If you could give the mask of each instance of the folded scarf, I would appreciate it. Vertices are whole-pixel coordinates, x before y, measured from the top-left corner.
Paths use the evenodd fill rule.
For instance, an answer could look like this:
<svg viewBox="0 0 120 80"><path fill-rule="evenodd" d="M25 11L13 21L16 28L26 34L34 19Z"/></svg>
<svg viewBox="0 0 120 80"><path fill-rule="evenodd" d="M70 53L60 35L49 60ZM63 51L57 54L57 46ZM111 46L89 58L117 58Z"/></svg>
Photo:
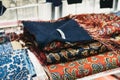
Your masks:
<svg viewBox="0 0 120 80"><path fill-rule="evenodd" d="M34 22L24 21L22 22L24 26L25 29L32 35L33 35L40 49L42 49L49 43L53 41L57 41L68 42L75 42L79 41L80 42L91 41L93 40L91 36L89 36L89 35L81 26L80 28L78 24L75 20L71 19L67 19L69 20L62 20L51 23L45 22Z"/></svg>
<svg viewBox="0 0 120 80"><path fill-rule="evenodd" d="M44 53L46 57L46 63L49 64L53 64L57 63L70 61L75 60L82 58L88 57L102 53L106 51L108 51L107 47L104 45L98 42L94 42L92 43L85 44L83 45L79 45L75 47L71 48L63 49L58 52L54 53L50 52L48 53Z"/></svg>
<svg viewBox="0 0 120 80"><path fill-rule="evenodd" d="M95 39L93 40L96 40L105 45L110 49L114 51L114 53L120 53L120 49L119 51L120 45L120 40L118 37L117 40L114 38L112 36L120 33L120 17L117 16L113 14L84 14L82 15L75 15L75 18L74 18L79 24L81 26Z"/></svg>
<svg viewBox="0 0 120 80"><path fill-rule="evenodd" d="M72 17L66 19L62 18L59 23L59 20L52 23L52 24L57 24L53 26L46 26L49 23L46 24L45 22L41 23L37 23L37 24L41 24L39 25L34 24L34 28L33 25L31 26L32 23L35 23L33 22L28 24L26 23L28 22L23 22L24 26L30 34L32 34L37 42L38 43L34 43L40 46L39 47L42 45L43 48L39 48L42 52L37 53L44 58L41 59L46 60L46 57L45 59L47 53L50 53L51 59L48 57L47 61L51 63L52 61L49 60L53 60L53 62L58 60L59 62L60 58L59 60L55 58L53 53L59 53L61 55L56 54L58 55L55 57L59 58L58 57L62 55L63 56L61 49L62 50L63 49L67 50L68 48L71 49L72 49L73 45L71 48L71 46L63 47L66 45L58 46L60 45L58 43L56 47L50 48L53 46L49 46L51 42L52 44L52 41L54 46L54 41L58 42L68 43L73 43L79 41L77 42L81 43L89 41L98 41L105 46L107 46L107 49L112 50L113 50L114 53L119 53L119 51L120 45L119 47L120 41L120 34L119 36L120 30L120 17L117 16L113 14L83 14L79 15L72 15ZM54 52L44 52L45 50L52 51ZM42 31L46 29L48 30L45 32ZM40 26L40 25L44 23L44 25L42 26ZM56 28L56 26L58 23L59 25ZM79 45L74 45L74 47L77 46ZM58 51L57 49L61 48ZM49 30L49 27L51 28ZM48 47L45 46L49 45L48 46ZM50 27L55 27L53 28ZM33 31L36 30L38 31ZM51 31L52 29L52 33ZM117 34L117 38L116 36ZM60 52L61 51L61 53L58 52ZM45 36L46 35L48 36ZM34 42L34 39L33 40ZM66 61L66 58L65 59ZM61 43L60 44L61 45Z"/></svg>
<svg viewBox="0 0 120 80"><path fill-rule="evenodd" d="M66 42L56 41L57 40L53 41L47 44L42 50L43 51L47 53L52 52L58 52L63 49L71 48L82 44L82 45L88 43L94 42L94 40L92 41L78 42L72 42L74 43L70 42ZM16 38L17 34L13 34L10 36L14 39L13 40L15 39L20 40L24 42L26 47L30 48L31 46L36 47L38 47L38 45L33 35L32 35L27 31L24 29L24 33L19 35L19 39L17 36ZM40 47L39 49L41 50Z"/></svg>
<svg viewBox="0 0 120 80"><path fill-rule="evenodd" d="M98 73L104 71L119 67L120 67L120 54L114 54L114 52L108 52L101 54L86 58L77 60L71 62L63 63L49 65L47 66L48 70L49 75L50 73L51 80L75 80L75 79L90 75Z"/></svg>

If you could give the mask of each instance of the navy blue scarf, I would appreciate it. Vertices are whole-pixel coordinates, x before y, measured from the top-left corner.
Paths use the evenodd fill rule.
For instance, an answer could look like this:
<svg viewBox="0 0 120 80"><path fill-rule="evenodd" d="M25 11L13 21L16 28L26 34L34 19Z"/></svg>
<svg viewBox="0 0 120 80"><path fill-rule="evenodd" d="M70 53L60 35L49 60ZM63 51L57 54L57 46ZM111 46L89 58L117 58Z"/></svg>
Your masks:
<svg viewBox="0 0 120 80"><path fill-rule="evenodd" d="M42 48L49 43L53 41L57 41L68 42L80 42L87 41L91 41L92 39L88 33L81 27L79 26L77 22L71 19L67 19L69 20L63 20L52 23L48 22L38 22L24 21L22 22L24 26L24 27L28 32L34 36L39 46L40 47Z"/></svg>

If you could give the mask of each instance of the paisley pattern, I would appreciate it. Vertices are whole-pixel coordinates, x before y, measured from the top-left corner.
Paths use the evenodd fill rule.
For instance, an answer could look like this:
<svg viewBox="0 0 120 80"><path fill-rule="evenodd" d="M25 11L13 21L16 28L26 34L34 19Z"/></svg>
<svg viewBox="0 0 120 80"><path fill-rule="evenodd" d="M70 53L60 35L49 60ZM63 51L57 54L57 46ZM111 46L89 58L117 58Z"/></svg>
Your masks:
<svg viewBox="0 0 120 80"><path fill-rule="evenodd" d="M70 61L81 58L83 58L94 55L100 53L107 51L108 51L107 47L102 44L98 42L94 42L92 43L81 45L76 46L78 47L69 48L61 50L60 52L52 53L48 52L50 53L45 53L47 59L47 63L50 64L61 62L65 62Z"/></svg>
<svg viewBox="0 0 120 80"><path fill-rule="evenodd" d="M28 56L27 51L26 49L18 50L13 50L10 42L8 38L6 38L6 41L4 43L0 44L0 80L29 80L33 78L31 77L35 75L35 73L33 65L30 60Z"/></svg>
<svg viewBox="0 0 120 80"><path fill-rule="evenodd" d="M44 49L43 50L43 51L48 52L58 52L62 50L63 49L76 47L80 45L82 45L86 43L92 42L93 41L88 41L84 42L80 43L82 42L73 42L75 43L67 42L62 42L58 41L54 41L46 45Z"/></svg>
<svg viewBox="0 0 120 80"><path fill-rule="evenodd" d="M114 52L105 52L105 53L97 55L90 57L85 58L77 60L64 63L61 63L57 64L47 65L47 67L51 75L51 78L54 80L76 80L74 79L79 78L90 75L104 71L119 67L120 67L120 54L114 54Z"/></svg>
<svg viewBox="0 0 120 80"><path fill-rule="evenodd" d="M58 41L54 41L46 45L43 49L39 49L38 46L38 45L34 39L34 38L28 31L24 30L24 33L22 37L21 38L26 44L29 47L34 46L32 47L36 47L43 52L38 52L39 55L44 55L46 57L46 61L43 61L49 64L54 63L70 61L75 59L91 56L96 54L97 53L101 53L106 51L106 46L109 50L113 50L115 52L117 50L119 54L120 52L119 50L120 46L120 17L117 16L113 14L82 14L78 15L71 15L80 25L80 27L82 27L94 38L93 42L98 41L99 43L99 44L91 44L90 42L81 42L83 43L77 42L72 43L68 42L63 42L65 43ZM100 44L104 44L103 45L98 48L98 45ZM40 53L44 53L45 54L40 54ZM64 17L63 20L65 19ZM116 36L117 34L117 38Z"/></svg>
<svg viewBox="0 0 120 80"><path fill-rule="evenodd" d="M120 53L120 49L119 51L120 45L120 38L117 40L111 37L114 35L119 34L120 34L120 17L113 14L84 14L80 15L74 15L76 16L75 19L79 24L80 25L95 39L93 40L96 40L102 43L108 47L110 49L114 51L115 54Z"/></svg>
<svg viewBox="0 0 120 80"><path fill-rule="evenodd" d="M47 67L49 72L48 74L51 74L50 78L53 80L74 80L77 78L79 78L94 74L104 71L119 67L120 67L120 17L113 14L82 14L78 15L71 15L63 18L57 19L59 20L63 20L67 18L70 19L72 18L74 20L80 25L79 27L88 32L88 33L93 40L92 42L72 42L74 43L66 42L63 43L63 42L52 40L54 41L48 44L43 48L39 48L38 45L40 44L37 44L34 37L24 30L24 34L20 37L22 41L24 41L26 45L24 46L28 46L30 49L33 48L37 52L40 59L42 61L46 64ZM67 33L70 34L70 33L71 32Z"/></svg>
<svg viewBox="0 0 120 80"><path fill-rule="evenodd" d="M53 41L51 42L45 46L45 47L41 50L47 53L52 52L58 52L62 50L63 49L77 47L77 46L85 43L94 42L92 41L87 41L80 43L82 42L73 42L75 43L69 42L65 42L57 41ZM33 35L31 35L28 31L24 30L24 33L19 36L20 37L19 40L23 40L21 41L25 42L25 46L29 47L30 49L31 45L33 47L37 47L38 49L38 45ZM15 36L15 35L16 34L12 35ZM40 48L39 47L39 49L40 49Z"/></svg>

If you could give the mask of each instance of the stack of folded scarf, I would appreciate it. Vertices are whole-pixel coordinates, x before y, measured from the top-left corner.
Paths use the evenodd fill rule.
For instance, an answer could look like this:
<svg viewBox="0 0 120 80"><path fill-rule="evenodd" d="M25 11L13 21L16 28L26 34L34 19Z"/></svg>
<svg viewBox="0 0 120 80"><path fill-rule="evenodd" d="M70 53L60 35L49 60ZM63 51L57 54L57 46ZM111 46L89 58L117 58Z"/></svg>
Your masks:
<svg viewBox="0 0 120 80"><path fill-rule="evenodd" d="M22 22L24 26L24 32L20 38L21 38L30 49L35 51L41 62L47 67L49 76L50 75L51 80L73 80L77 78L80 78L85 76L90 75L104 71L115 68L120 66L120 50L119 52L120 44L120 17L117 16L113 14L83 14L79 15L74 15L61 18L56 21L50 22L41 21L37 22L33 21L24 21Z"/></svg>

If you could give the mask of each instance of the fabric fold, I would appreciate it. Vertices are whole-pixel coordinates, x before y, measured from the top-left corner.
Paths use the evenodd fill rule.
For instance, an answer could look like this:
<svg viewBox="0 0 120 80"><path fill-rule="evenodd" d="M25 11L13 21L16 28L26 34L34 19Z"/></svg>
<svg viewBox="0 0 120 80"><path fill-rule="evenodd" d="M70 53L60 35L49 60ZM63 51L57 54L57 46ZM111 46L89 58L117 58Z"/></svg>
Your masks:
<svg viewBox="0 0 120 80"><path fill-rule="evenodd" d="M87 30L88 33L92 36L94 40L96 40L105 45L110 49L114 51L115 54L120 53L119 47L120 49L120 42L119 44L120 39L118 37L117 40L112 36L119 34L120 34L120 17L113 14L85 14L83 15L77 15L75 19L76 19L76 21L80 24L78 25L82 25L82 27L86 30Z"/></svg>
<svg viewBox="0 0 120 80"><path fill-rule="evenodd" d="M91 36L89 36L89 34L81 27L79 27L78 23L74 20L71 19L67 21L65 20L63 20L63 24L62 21L60 21L62 24L55 22L56 23L45 23L45 25L44 26L40 26L42 25L40 24L45 22L38 22L40 23L35 22L31 22L23 21L23 24L25 28L26 30L27 28L28 32L34 36L37 43L40 48L43 48L44 47L49 43L56 40L56 41L69 42L74 42L78 41L80 42L87 41L91 41L93 40ZM56 29L58 29L62 30L62 31L66 37L66 39L63 39L60 34ZM61 25L58 25L59 24ZM57 25L59 26L56 26Z"/></svg>
<svg viewBox="0 0 120 80"><path fill-rule="evenodd" d="M50 74L52 75L50 76L52 80L74 80L78 78L84 77L90 75L102 72L108 70L113 69L119 67L120 67L120 54L114 54L114 52L108 52L101 54L86 58L73 61L65 63L54 64L50 65L47 66Z"/></svg>
<svg viewBox="0 0 120 80"><path fill-rule="evenodd" d="M46 63L49 64L54 64L58 63L71 61L84 58L90 57L96 55L101 54L107 51L108 51L107 47L104 45L98 42L92 42L94 43L89 43L81 45L80 45L70 48L63 49L58 52L54 53L50 52L48 53L44 53L46 57Z"/></svg>
<svg viewBox="0 0 120 80"><path fill-rule="evenodd" d="M120 67L120 40L120 17L113 14L80 14L78 15L71 15L71 17L67 18L61 18L53 22L45 22L43 21L39 22L35 22L23 21L24 29L24 33L22 38L24 39L26 43L33 51L37 53L37 56L42 63L43 61L43 65L48 68L47 72L49 73L47 74L51 74L50 77L52 80L74 80L77 78L79 78L98 73L104 71L119 67Z"/></svg>

